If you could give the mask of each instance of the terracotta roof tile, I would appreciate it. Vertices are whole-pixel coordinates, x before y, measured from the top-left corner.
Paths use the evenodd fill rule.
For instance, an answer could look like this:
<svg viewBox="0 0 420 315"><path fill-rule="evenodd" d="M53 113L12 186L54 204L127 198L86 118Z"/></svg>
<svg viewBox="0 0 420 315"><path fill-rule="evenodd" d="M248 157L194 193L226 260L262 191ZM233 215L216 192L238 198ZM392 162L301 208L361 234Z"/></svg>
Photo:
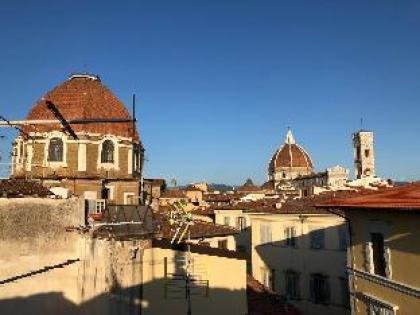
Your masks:
<svg viewBox="0 0 420 315"><path fill-rule="evenodd" d="M247 274L247 289L248 311L251 315L255 314L262 315L297 315L302 314L297 308L286 302L286 298L265 287L251 276Z"/></svg>
<svg viewBox="0 0 420 315"><path fill-rule="evenodd" d="M391 188L382 188L377 191L364 192L350 198L336 198L317 204L321 207L348 208L373 209L387 209L410 210L420 210L420 183L414 183L408 185Z"/></svg>
<svg viewBox="0 0 420 315"><path fill-rule="evenodd" d="M229 202L235 200L237 200L244 196L244 194L237 193L235 194L203 194L203 200L210 203L213 202Z"/></svg>
<svg viewBox="0 0 420 315"><path fill-rule="evenodd" d="M45 197L50 195L54 195L50 190L38 182L20 179L8 179L4 180L0 180L0 197L9 197L7 198L16 197L21 197L32 196Z"/></svg>
<svg viewBox="0 0 420 315"><path fill-rule="evenodd" d="M47 100L52 102L66 119L83 119L106 118L118 118L131 119L129 112L122 102L115 97L111 91L97 79L90 77L74 77L65 81L44 95L34 106L27 117L28 120L56 119L55 117L47 107ZM132 122L123 122L119 123L83 124L72 125L74 132L86 132L104 134L110 134L129 138L133 136ZM58 124L56 125L38 125L28 126L24 128L26 132L36 131L41 132L47 132L55 130L62 131L62 126ZM134 130L134 139L139 140L138 132Z"/></svg>
<svg viewBox="0 0 420 315"><path fill-rule="evenodd" d="M285 143L273 156L270 163L270 168L274 169L281 167L301 167L311 169L313 168L313 164L311 159L307 152L303 148L296 144Z"/></svg>
<svg viewBox="0 0 420 315"><path fill-rule="evenodd" d="M171 189L166 191L161 194L160 198L187 198L187 197L184 191L176 189Z"/></svg>
<svg viewBox="0 0 420 315"><path fill-rule="evenodd" d="M190 228L190 235L192 239L202 238L206 238L219 236L234 235L240 231L232 227L202 221L194 220L194 224ZM160 232L163 238L170 239L173 237L175 229L169 225L169 219L168 215L160 213L155 215L155 219L157 223L160 227Z"/></svg>

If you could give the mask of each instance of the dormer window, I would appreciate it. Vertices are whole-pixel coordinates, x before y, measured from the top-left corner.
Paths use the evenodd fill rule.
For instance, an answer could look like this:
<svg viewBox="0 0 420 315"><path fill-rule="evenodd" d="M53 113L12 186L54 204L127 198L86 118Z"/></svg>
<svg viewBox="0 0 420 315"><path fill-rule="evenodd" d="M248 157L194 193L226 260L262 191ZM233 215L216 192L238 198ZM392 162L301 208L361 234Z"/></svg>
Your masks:
<svg viewBox="0 0 420 315"><path fill-rule="evenodd" d="M51 139L49 144L48 151L48 161L51 162L62 162L63 160L63 142L61 138L56 137Z"/></svg>
<svg viewBox="0 0 420 315"><path fill-rule="evenodd" d="M102 143L101 158L101 163L114 163L114 145L112 141L110 140L106 140Z"/></svg>

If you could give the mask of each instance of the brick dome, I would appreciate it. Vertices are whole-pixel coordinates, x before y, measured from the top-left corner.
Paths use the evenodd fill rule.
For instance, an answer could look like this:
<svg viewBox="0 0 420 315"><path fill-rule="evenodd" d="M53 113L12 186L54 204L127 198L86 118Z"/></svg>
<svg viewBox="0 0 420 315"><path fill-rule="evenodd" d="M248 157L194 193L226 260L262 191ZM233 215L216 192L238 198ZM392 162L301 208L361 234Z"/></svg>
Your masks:
<svg viewBox="0 0 420 315"><path fill-rule="evenodd" d="M27 117L27 120L52 120L56 119L52 112L48 109L46 101L51 101L59 110L65 119L87 119L110 118L126 118L131 119L129 112L121 101L105 86L97 76L82 74L80 75L72 75L64 82L45 94L34 106ZM76 133L81 132L99 134L108 134L130 138L132 137L138 141L139 137L137 131L133 131L133 127L131 122L120 122L117 123L72 124L71 126ZM58 130L62 130L62 124L46 124L44 125L33 125L25 127L25 131L30 132L48 132Z"/></svg>
<svg viewBox="0 0 420 315"><path fill-rule="evenodd" d="M305 168L312 171L313 167L312 161L308 153L300 146L296 144L290 129L287 134L285 143L276 151L270 161L269 169L274 170L278 168Z"/></svg>

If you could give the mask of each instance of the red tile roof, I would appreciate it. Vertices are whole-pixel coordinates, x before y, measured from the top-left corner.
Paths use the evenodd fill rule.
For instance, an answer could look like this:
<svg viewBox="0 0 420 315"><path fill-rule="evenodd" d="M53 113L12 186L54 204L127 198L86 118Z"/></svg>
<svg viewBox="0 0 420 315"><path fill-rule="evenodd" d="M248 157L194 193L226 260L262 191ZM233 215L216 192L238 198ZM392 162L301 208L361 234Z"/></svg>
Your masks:
<svg viewBox="0 0 420 315"><path fill-rule="evenodd" d="M161 194L160 198L188 198L185 193L184 191L176 189L173 189L166 191Z"/></svg>
<svg viewBox="0 0 420 315"><path fill-rule="evenodd" d="M344 191L337 191L335 192L326 192L318 195L296 199L289 199L285 201L281 199L263 199L255 201L238 203L234 205L224 206L213 206L209 208L213 210L242 210L249 213L260 213L283 214L331 214L328 210L317 206L319 204L337 197L352 196L359 194L365 194L368 192Z"/></svg>
<svg viewBox="0 0 420 315"><path fill-rule="evenodd" d="M413 184L391 188L383 188L378 191L372 191L368 193L360 193L356 196L349 198L336 198L318 204L318 206L323 207L348 208L375 209L388 209L411 210L420 210L420 183L415 183Z"/></svg>
<svg viewBox="0 0 420 315"><path fill-rule="evenodd" d="M235 194L203 194L203 200L210 203L213 202L229 202L235 200L237 200L244 196L244 194L241 194L237 193Z"/></svg>
<svg viewBox="0 0 420 315"><path fill-rule="evenodd" d="M157 179L149 178L145 178L144 181L150 182L153 186L162 186L166 184L166 183L165 179Z"/></svg>
<svg viewBox="0 0 420 315"><path fill-rule="evenodd" d="M219 236L236 235L239 231L232 227L212 223L198 220L194 220L194 224L190 228L190 237L193 239L206 238ZM167 214L155 213L154 217L155 217L156 222L160 227L160 232L163 238L170 239L173 237L175 231L175 227L172 227L169 222L169 218Z"/></svg>
<svg viewBox="0 0 420 315"><path fill-rule="evenodd" d="M51 101L59 110L65 119L84 119L107 118L119 118L130 119L131 117L127 109L121 101L97 78L93 76L80 76L76 77L71 77L44 95L34 106L27 117L28 120L51 120L56 118L47 107L46 101ZM109 134L131 138L133 134L132 122L123 122L119 123L83 124L72 125L74 132L86 132L104 134ZM47 125L38 125L28 126L24 128L26 132L34 131L43 132L47 132L55 130L59 131L63 130L61 124L51 124ZM139 139L137 131L133 131L135 140Z"/></svg>
<svg viewBox="0 0 420 315"><path fill-rule="evenodd" d="M274 169L281 167L298 167L307 168L312 170L313 166L312 160L308 154L303 148L296 144L285 143L280 149L276 151L272 158L270 162L270 168Z"/></svg>
<svg viewBox="0 0 420 315"><path fill-rule="evenodd" d="M32 196L45 197L50 195L54 195L50 190L38 182L20 179L8 179L4 180L0 180L0 197L6 197L10 198L15 197L23 197Z"/></svg>
<svg viewBox="0 0 420 315"><path fill-rule="evenodd" d="M197 191L202 192L202 190L194 186L188 185L190 186L188 186L184 189L187 191Z"/></svg>
<svg viewBox="0 0 420 315"><path fill-rule="evenodd" d="M266 190L274 190L274 182L272 181L268 181L264 183L261 187L261 189Z"/></svg>

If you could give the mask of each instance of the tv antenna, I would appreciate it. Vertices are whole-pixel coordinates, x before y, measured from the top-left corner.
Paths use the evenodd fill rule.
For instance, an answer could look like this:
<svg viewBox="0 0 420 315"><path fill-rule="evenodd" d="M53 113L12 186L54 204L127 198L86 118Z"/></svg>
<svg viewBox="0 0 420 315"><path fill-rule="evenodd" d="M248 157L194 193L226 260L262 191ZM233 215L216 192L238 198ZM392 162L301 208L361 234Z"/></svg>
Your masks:
<svg viewBox="0 0 420 315"><path fill-rule="evenodd" d="M187 247L186 256L176 260L175 258L175 264L179 263L179 264L183 265L183 272L167 273L167 258L165 258L165 271L164 296L176 299L181 299L183 295L187 302L187 315L192 315L192 305L191 300L192 296L208 297L209 285L209 281L201 279L197 274L194 274L193 269L197 270L196 265L191 255L190 238L190 228L194 223L191 213L185 210L183 202L175 202L171 208L169 222L172 228L174 226L174 234L171 240L171 244L179 244L183 241L185 236L187 235L186 243Z"/></svg>

